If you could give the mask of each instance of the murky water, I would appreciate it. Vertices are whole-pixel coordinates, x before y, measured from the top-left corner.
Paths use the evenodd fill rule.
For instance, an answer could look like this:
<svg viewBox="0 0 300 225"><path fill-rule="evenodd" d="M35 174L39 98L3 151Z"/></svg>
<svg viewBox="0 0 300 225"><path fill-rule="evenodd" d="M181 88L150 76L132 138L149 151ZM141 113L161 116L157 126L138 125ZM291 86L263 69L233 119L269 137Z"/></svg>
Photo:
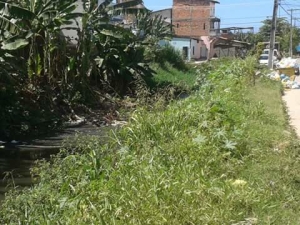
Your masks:
<svg viewBox="0 0 300 225"><path fill-rule="evenodd" d="M68 139L72 140L75 134L91 135L96 136L104 140L110 130L118 128L106 127L98 127L91 125L82 125L84 126L73 128L68 128L60 132L56 133L51 136L38 139L34 140L29 143L22 145L17 145L7 146L4 148L0 149L0 201L4 199L5 195L9 188L16 187L22 188L23 187L32 185L32 182L30 173L30 169L34 164L36 160L41 159L50 159L51 155L58 153L63 141Z"/></svg>
<svg viewBox="0 0 300 225"><path fill-rule="evenodd" d="M1 177L0 184L0 200L3 200L5 192L10 188L14 186L18 186L21 187L26 186L30 186L32 182L31 180L30 173L30 167L34 164L34 160L15 159L11 158L1 158L0 161L0 179Z"/></svg>

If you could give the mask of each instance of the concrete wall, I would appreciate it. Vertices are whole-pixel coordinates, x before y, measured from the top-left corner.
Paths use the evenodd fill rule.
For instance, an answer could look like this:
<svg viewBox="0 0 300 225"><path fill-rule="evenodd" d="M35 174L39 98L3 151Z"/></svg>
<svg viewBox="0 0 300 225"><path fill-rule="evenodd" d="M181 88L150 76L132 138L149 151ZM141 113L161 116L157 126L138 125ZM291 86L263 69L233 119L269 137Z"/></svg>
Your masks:
<svg viewBox="0 0 300 225"><path fill-rule="evenodd" d="M170 43L174 48L182 53L182 55L184 54L183 50L184 48L186 49L187 47L187 52L186 59L189 60L191 59L191 50L190 46L191 48L190 38L173 38L170 42Z"/></svg>
<svg viewBox="0 0 300 225"><path fill-rule="evenodd" d="M165 9L157 11L152 12L151 15L154 16L158 15L162 16L162 18L166 21L164 22L171 23L172 23L172 10L171 8L169 9Z"/></svg>
<svg viewBox="0 0 300 225"><path fill-rule="evenodd" d="M62 31L63 35L67 38L70 38L72 44L77 44L77 40L78 36L77 31L74 29L78 28L76 23L75 21L70 25L64 26L62 27ZM82 0L77 0L76 4L77 8L74 11L74 13L84 13L83 4ZM82 22L81 18L77 18L78 25L80 30L82 29ZM71 30L69 29L64 29L64 27L73 27L75 28ZM104 0L98 0L98 5L104 2Z"/></svg>
<svg viewBox="0 0 300 225"><path fill-rule="evenodd" d="M200 59L201 47L201 41L199 40L191 39L191 59Z"/></svg>
<svg viewBox="0 0 300 225"><path fill-rule="evenodd" d="M225 57L235 57L236 55L236 48L234 47L222 48L218 47L214 49L214 53L216 54L218 58Z"/></svg>
<svg viewBox="0 0 300 225"><path fill-rule="evenodd" d="M187 60L189 61L191 58L191 43L190 38L174 38L170 41L162 40L159 42L159 45L164 46L168 44L172 46L183 55L183 50L184 48L187 49L186 61Z"/></svg>
<svg viewBox="0 0 300 225"><path fill-rule="evenodd" d="M211 38L208 36L201 36L201 40L203 40L203 44L204 44L202 51L202 55L201 58L206 58L211 58L213 53L212 54L211 47ZM204 52L206 52L206 53L205 57L204 56Z"/></svg>
<svg viewBox="0 0 300 225"><path fill-rule="evenodd" d="M62 32L65 37L70 39L71 43L73 44L77 44L77 41L78 35L76 30L75 30L77 27L77 25L75 21L70 25L64 26L62 28ZM77 13L82 13L84 11L83 6L83 4L81 0L78 0L76 4L77 6L77 7L74 12ZM78 18L76 19L78 23L80 29L82 29L82 25L81 18ZM63 29L66 27L73 27L75 28L71 30L69 29Z"/></svg>
<svg viewBox="0 0 300 225"><path fill-rule="evenodd" d="M158 43L162 46L169 44L175 48L177 50L183 55L184 55L184 50L187 50L186 60L190 61L192 59L200 59L201 57L201 51L203 48L206 49L205 46L201 40L199 40L188 38L176 37L171 40L172 41L167 41L163 40Z"/></svg>

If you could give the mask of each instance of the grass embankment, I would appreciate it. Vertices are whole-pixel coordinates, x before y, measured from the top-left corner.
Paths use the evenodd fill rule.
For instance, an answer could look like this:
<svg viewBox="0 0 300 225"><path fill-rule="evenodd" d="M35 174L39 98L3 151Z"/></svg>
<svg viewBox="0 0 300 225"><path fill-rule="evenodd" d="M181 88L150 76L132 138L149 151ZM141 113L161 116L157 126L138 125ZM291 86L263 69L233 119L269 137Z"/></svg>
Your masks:
<svg viewBox="0 0 300 225"><path fill-rule="evenodd" d="M161 87L171 85L180 87L184 89L190 89L194 87L197 76L196 72L195 74L195 69L191 66L187 68L185 69L187 70L181 70L177 69L170 65L170 64L166 63L164 66L158 65L152 65L153 68L156 72L152 79L152 87L155 83L155 86ZM151 88L151 83L150 86Z"/></svg>
<svg viewBox="0 0 300 225"><path fill-rule="evenodd" d="M299 147L293 142L294 136L288 127L285 111L281 99L281 87L279 83L262 78L252 87L250 80L254 71L250 61L225 61L221 67L209 66L211 70L208 76L200 76L199 81L201 89L187 99L171 103L163 110L154 110L150 112L146 109L137 110L127 126L118 133L112 135L112 141L103 145L98 138L79 139L77 143L77 153L61 158L55 158L52 164L44 162L35 172L39 174L40 183L33 188L22 192L9 194L0 211L0 224L152 224L299 224L300 205L298 203L300 195L299 174L300 166Z"/></svg>

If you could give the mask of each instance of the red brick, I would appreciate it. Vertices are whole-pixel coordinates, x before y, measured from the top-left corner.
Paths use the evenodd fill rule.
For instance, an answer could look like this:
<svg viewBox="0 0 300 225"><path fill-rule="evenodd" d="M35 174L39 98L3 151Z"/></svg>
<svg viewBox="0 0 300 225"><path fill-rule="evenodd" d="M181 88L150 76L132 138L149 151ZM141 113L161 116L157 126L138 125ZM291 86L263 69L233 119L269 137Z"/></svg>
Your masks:
<svg viewBox="0 0 300 225"><path fill-rule="evenodd" d="M210 32L210 9L211 9L209 0L173 0L173 21L175 33L178 36L191 36L195 37L205 36L209 36Z"/></svg>

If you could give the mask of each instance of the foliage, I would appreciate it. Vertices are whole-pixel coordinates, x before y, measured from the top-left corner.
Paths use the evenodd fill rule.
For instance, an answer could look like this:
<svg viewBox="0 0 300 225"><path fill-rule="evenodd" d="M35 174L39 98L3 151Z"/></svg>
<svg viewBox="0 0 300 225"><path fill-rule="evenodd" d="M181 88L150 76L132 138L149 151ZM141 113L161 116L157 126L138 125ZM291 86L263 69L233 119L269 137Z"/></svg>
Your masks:
<svg viewBox="0 0 300 225"><path fill-rule="evenodd" d="M169 64L173 67L180 70L185 71L188 69L186 64L184 60L180 51L175 49L174 47L168 44L164 46L158 48L155 55L154 62L158 63L162 67L166 66L165 65L165 64Z"/></svg>
<svg viewBox="0 0 300 225"><path fill-rule="evenodd" d="M280 50L284 53L288 53L289 51L290 44L291 24L284 18L278 18L276 26L276 39L280 44ZM270 40L270 36L272 20L271 19L267 19L261 22L263 23L263 24L258 33L257 36L260 36L262 41L268 42ZM300 29L296 27L293 27L293 50L294 52L296 46L300 41L299 36L300 38Z"/></svg>
<svg viewBox="0 0 300 225"><path fill-rule="evenodd" d="M185 65L186 70L180 70L168 63L165 63L164 66L160 66L160 64L154 64L152 65L153 71L154 69L156 73L153 75L152 79L157 85L158 86L166 86L170 85L180 87L180 89L185 90L192 90L195 86L196 85L197 71L194 66Z"/></svg>
<svg viewBox="0 0 300 225"><path fill-rule="evenodd" d="M206 78L201 77L201 89L187 99L172 103L163 111L155 109L151 112L143 109L137 109L128 125L119 132L113 134L105 145L97 138L80 138L69 147L70 153L64 151L50 162L41 162L33 172L38 175L39 183L34 187L23 191L18 195L12 192L7 196L0 213L1 224L136 224L243 224L247 223L258 224L284 224L287 220L292 224L298 224L299 198L298 186L299 154L298 145L289 145L290 133L286 131L287 127L281 99L280 84L262 78L256 86L249 86L248 81L253 72L251 60L246 62L239 60L227 60L217 67L214 62L205 66Z"/></svg>
<svg viewBox="0 0 300 225"><path fill-rule="evenodd" d="M111 19L114 15L126 12L127 8L143 2L138 0L112 5L112 0L106 0L99 2L95 0L83 0L83 12L75 12L77 0L24 0L22 1L0 1L0 47L1 81L5 87L15 93L13 98L1 107L0 114L7 118L11 116L7 113L14 110L17 127L21 126L19 122L24 121L23 113L27 108L34 109L31 105L38 104L37 110L52 113L54 118L58 115L67 116L73 112L73 105L80 103L89 104L98 100L98 93L105 93L123 95L134 92L134 82L141 80L152 73L144 56L145 47L150 43L144 43L128 29L111 23ZM64 32L70 30L77 33L77 40L72 40L68 37L63 36ZM6 133L10 126L10 121L0 123L0 129ZM1 98L7 101L7 94L1 92ZM25 121L31 126L32 120L30 115ZM49 118L50 124L53 119ZM17 107L16 102L21 105ZM12 137L14 132L10 132Z"/></svg>
<svg viewBox="0 0 300 225"><path fill-rule="evenodd" d="M150 60L157 61L160 56L159 57L160 46L158 42L171 40L171 39L173 35L173 29L171 24L166 22L165 22L164 18L160 15L156 15L152 16L149 12L145 13L140 13L137 18L138 22L137 28L139 32L138 35L142 41L142 44L146 46L145 51L146 57Z"/></svg>

